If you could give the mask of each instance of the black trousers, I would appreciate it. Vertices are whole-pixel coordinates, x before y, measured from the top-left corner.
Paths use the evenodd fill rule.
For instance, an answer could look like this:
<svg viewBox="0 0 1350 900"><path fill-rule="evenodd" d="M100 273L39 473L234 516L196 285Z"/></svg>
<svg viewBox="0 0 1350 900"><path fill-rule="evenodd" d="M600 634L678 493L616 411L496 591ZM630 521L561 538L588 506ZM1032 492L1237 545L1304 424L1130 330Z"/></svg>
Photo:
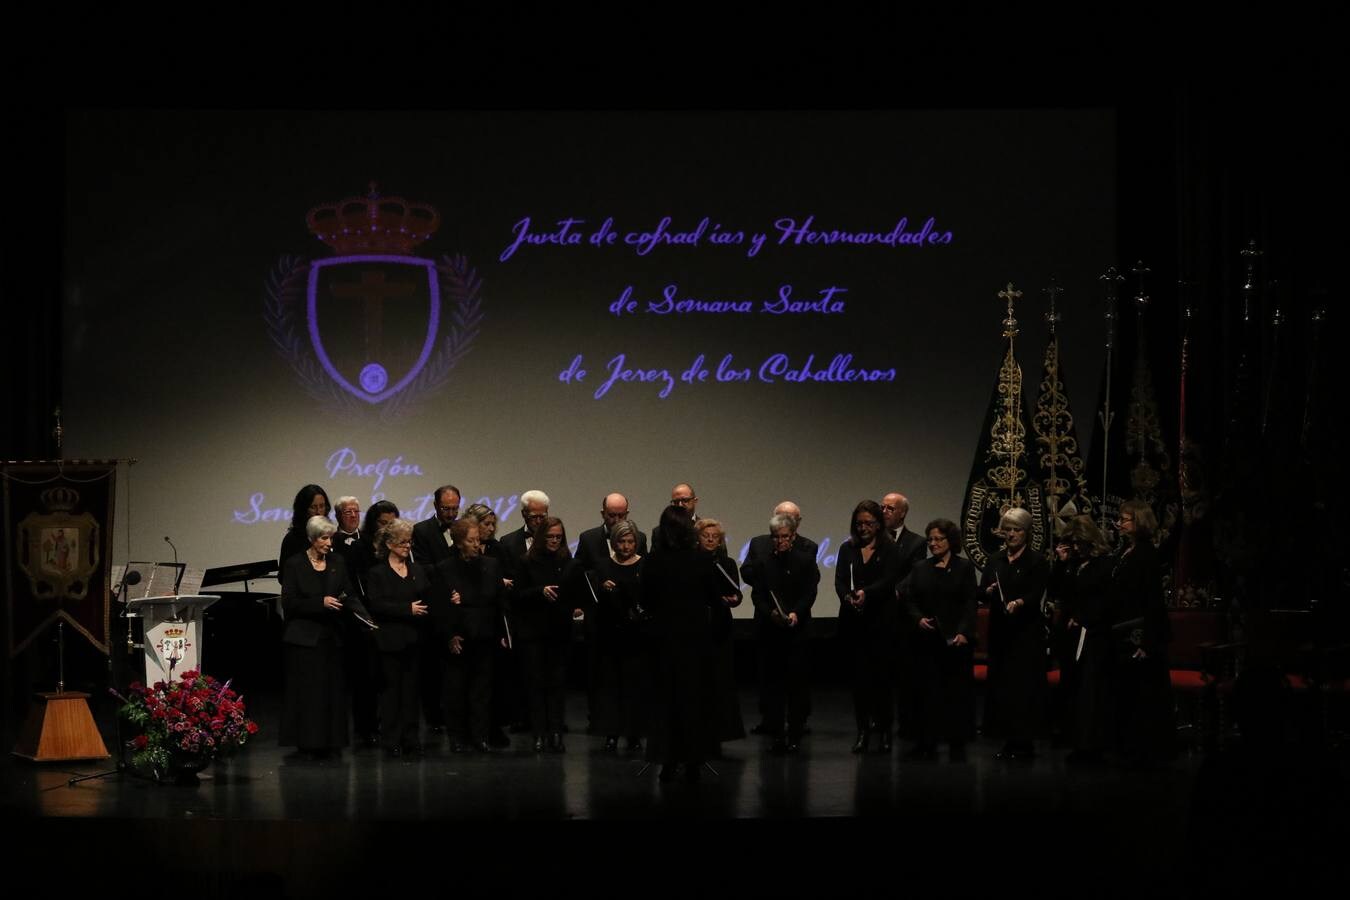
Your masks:
<svg viewBox="0 0 1350 900"><path fill-rule="evenodd" d="M972 737L974 714L974 690L973 651L969 645L962 647L947 646L940 633L924 632L915 635L912 641L911 663L915 676L917 723L916 740L920 746L934 746L943 738L956 747L964 744Z"/></svg>
<svg viewBox="0 0 1350 900"><path fill-rule="evenodd" d="M763 694L763 709L766 732L776 737L785 733L795 738L802 734L809 709L809 686L808 645L805 636L774 627L781 633L761 632L760 651L764 671Z"/></svg>
<svg viewBox="0 0 1350 900"><path fill-rule="evenodd" d="M446 658L445 696L448 728L453 734L474 743L488 740L492 719L492 706L495 639L463 639L461 654L449 654Z"/></svg>
<svg viewBox="0 0 1350 900"><path fill-rule="evenodd" d="M536 736L563 732L567 658L569 643L566 639L521 640L517 645L520 650L527 690L531 729Z"/></svg>
<svg viewBox="0 0 1350 900"><path fill-rule="evenodd" d="M383 686L380 695L380 717L382 724L382 742L386 748L395 748L419 743L419 696L418 645L413 645L398 651L383 651L378 654L383 674Z"/></svg>
<svg viewBox="0 0 1350 900"><path fill-rule="evenodd" d="M852 660L852 689L857 730L861 733L874 727L879 733L887 733L891 730L894 705L893 696L893 660L894 646L884 628L878 627L874 631L856 630L848 634L844 645Z"/></svg>

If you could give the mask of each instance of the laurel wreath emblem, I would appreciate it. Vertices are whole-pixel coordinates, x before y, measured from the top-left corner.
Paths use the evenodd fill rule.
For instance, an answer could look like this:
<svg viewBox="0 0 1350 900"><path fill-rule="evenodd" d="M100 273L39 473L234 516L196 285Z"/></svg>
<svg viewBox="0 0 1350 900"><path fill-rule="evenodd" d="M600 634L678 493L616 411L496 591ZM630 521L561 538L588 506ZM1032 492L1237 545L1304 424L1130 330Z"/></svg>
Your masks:
<svg viewBox="0 0 1350 900"><path fill-rule="evenodd" d="M264 289L264 318L269 338L278 354L291 368L300 384L313 399L328 406L338 406L343 413L357 415L371 413L371 406L348 393L329 378L313 353L304 322L304 299L310 261L294 255L283 255L269 275ZM443 255L435 263L441 296L448 299L448 328L438 347L416 378L402 390L375 408L381 419L388 420L402 417L413 410L419 400L444 387L454 369L472 349L485 316L481 294L482 280L463 255Z"/></svg>

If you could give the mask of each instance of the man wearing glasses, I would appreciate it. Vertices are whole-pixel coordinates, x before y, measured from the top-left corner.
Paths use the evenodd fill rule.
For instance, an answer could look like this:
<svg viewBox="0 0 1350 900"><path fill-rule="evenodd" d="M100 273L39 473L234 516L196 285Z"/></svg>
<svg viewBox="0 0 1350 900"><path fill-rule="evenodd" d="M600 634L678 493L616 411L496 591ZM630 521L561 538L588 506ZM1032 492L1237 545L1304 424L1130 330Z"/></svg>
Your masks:
<svg viewBox="0 0 1350 900"><path fill-rule="evenodd" d="M670 505L682 507L692 523L696 525L698 519L696 509L698 498L692 486L687 483L679 483L672 487ZM653 552L662 545L659 539L660 528L658 524L653 530L651 538L651 545Z"/></svg>
<svg viewBox="0 0 1350 900"><path fill-rule="evenodd" d="M766 650L758 655L759 708L762 721L751 729L752 734L770 734L778 741L784 740L782 714L781 683L770 683L768 642L774 642L775 650L791 647L795 652L806 644L798 642L786 643L781 633L783 625L772 616L777 607L772 604L766 575L774 555L794 554L800 557L799 568L806 572L805 560L815 563L818 552L817 543L797 532L803 516L800 509L793 501L782 501L774 508L771 522L785 519L784 524L776 530L752 538L740 573L742 580L754 589L753 598L757 636ZM803 708L796 733L802 733L809 708L809 694L801 694L808 706ZM800 616L798 621L792 622L786 627L806 630ZM775 658L775 669L781 669L782 663ZM775 742L774 753L781 749ZM818 583L819 575L817 567L815 576ZM774 677L781 678L781 671Z"/></svg>
<svg viewBox="0 0 1350 900"><path fill-rule="evenodd" d="M431 570L437 563L450 558L453 543L450 533L450 527L458 517L461 503L461 491L452 485L438 487L434 496L434 512L432 516L416 524L413 529L412 546L413 560Z"/></svg>

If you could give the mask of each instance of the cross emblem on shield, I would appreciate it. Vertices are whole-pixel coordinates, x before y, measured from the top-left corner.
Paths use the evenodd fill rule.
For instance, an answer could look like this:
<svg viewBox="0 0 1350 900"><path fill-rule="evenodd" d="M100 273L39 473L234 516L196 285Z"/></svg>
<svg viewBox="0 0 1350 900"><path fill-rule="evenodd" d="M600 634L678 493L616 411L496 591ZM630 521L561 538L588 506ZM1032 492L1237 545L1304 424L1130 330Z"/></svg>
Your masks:
<svg viewBox="0 0 1350 900"><path fill-rule="evenodd" d="M438 333L441 305L438 274L433 260L407 255L365 254L318 259L310 264L307 293L307 321L311 341L320 364L332 379L346 391L368 403L377 404L405 389L417 376L429 360Z"/></svg>

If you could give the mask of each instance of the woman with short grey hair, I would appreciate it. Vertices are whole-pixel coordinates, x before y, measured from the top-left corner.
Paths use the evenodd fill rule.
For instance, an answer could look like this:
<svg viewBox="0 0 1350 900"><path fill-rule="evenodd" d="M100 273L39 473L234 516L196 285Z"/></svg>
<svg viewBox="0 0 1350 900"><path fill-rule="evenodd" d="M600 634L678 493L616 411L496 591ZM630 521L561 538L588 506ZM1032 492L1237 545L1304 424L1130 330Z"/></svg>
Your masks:
<svg viewBox="0 0 1350 900"><path fill-rule="evenodd" d="M999 528L1005 543L1004 552L993 559L983 572L981 597L989 608L989 635L988 702L985 714L985 734L1002 734L1006 743L996 758L1011 761L1034 757L1034 738L1044 704L1046 663L1045 618L1042 605L1050 577L1050 564L1044 555L1029 548L1033 519L1027 509L1011 508L1002 515Z"/></svg>
<svg viewBox="0 0 1350 900"><path fill-rule="evenodd" d="M332 552L332 536L337 527L324 516L315 515L306 521L304 531L310 546L286 560L282 567L280 603L286 622L283 638L285 688L278 743L299 748L298 757L316 759L336 754L348 743L348 704L344 666L344 611L350 603L360 606L352 594L348 572L342 557Z"/></svg>
<svg viewBox="0 0 1350 900"><path fill-rule="evenodd" d="M380 698L380 715L385 751L391 755L420 752L419 722L418 653L427 625L432 596L432 587L429 575L422 566L410 559L413 523L396 517L376 531L374 550L376 561L367 572L366 580L369 605L380 627L374 636L383 675L383 688Z"/></svg>

